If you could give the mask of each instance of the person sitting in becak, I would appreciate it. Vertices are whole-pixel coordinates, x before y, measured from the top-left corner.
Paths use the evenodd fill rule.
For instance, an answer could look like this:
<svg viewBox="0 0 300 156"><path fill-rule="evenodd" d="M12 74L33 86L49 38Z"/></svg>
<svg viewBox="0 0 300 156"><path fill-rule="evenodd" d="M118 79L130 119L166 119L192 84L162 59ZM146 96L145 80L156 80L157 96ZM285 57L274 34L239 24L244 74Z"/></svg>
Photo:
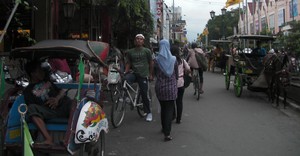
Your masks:
<svg viewBox="0 0 300 156"><path fill-rule="evenodd" d="M60 118L69 118L69 113L71 109L72 101L69 97L65 95L65 91L56 87L56 85L51 82L46 76L45 71L41 68L41 64L38 60L34 60L27 63L25 69L30 79L30 82L23 92L24 96L25 102L28 106L28 110L26 116L26 118L32 121L36 125L38 129L42 134L45 140L40 144L49 145L53 145L53 140L46 128L45 120L61 117Z"/></svg>

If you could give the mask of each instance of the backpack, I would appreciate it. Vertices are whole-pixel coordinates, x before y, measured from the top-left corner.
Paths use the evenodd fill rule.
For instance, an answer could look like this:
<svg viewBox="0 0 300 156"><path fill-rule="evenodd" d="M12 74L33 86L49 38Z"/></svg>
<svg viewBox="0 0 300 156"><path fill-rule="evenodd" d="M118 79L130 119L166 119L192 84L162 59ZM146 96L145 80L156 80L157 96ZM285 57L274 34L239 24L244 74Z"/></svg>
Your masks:
<svg viewBox="0 0 300 156"><path fill-rule="evenodd" d="M205 58L204 54L201 54L197 52L195 52L196 59L199 67L201 67L203 71L207 71L208 64L207 61L206 56Z"/></svg>
<svg viewBox="0 0 300 156"><path fill-rule="evenodd" d="M182 60L184 71L184 76L183 74L184 82L184 88L187 88L190 84L192 79L190 75L186 72L186 67L185 67L187 63L183 58Z"/></svg>

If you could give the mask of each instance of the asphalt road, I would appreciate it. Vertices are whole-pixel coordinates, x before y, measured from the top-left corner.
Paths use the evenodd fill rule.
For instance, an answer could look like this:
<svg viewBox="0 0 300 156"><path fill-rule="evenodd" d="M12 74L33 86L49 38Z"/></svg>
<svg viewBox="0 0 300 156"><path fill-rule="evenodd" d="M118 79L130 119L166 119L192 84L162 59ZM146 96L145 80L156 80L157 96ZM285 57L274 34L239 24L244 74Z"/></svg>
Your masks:
<svg viewBox="0 0 300 156"><path fill-rule="evenodd" d="M154 93L153 112L154 120L150 123L139 117L136 111L127 109L125 120L122 126L115 129L110 125L110 131L106 136L106 156L165 156L169 155L176 156L256 156L300 156L300 114L290 108L285 109L272 107L263 93L252 92L245 89L240 98L235 97L232 87L227 91L224 84L224 77L219 73L204 72L204 78L205 84L204 89L205 93L201 96L199 102L194 95L191 84L186 90L184 97L184 106L182 124L173 124L171 133L173 140L169 142L164 142L161 127L159 109L159 104ZM109 118L110 104L106 102L105 110Z"/></svg>

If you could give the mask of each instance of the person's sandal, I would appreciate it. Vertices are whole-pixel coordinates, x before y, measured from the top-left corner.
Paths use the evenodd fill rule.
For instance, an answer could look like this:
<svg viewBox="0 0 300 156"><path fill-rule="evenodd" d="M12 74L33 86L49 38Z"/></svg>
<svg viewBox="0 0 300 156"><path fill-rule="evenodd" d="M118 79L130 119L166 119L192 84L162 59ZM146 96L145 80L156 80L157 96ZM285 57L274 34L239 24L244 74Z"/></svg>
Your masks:
<svg viewBox="0 0 300 156"><path fill-rule="evenodd" d="M171 136L165 136L164 140L165 142L170 141L173 139Z"/></svg>

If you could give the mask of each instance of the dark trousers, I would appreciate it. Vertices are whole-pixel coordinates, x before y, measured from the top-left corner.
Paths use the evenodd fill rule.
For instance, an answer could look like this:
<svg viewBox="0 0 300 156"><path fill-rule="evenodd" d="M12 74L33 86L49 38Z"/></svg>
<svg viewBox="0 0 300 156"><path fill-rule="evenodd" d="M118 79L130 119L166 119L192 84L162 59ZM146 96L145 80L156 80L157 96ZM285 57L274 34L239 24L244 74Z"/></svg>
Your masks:
<svg viewBox="0 0 300 156"><path fill-rule="evenodd" d="M176 102L176 121L181 121L182 114L183 108L183 101L184 89L185 91L184 87L180 87L179 89L178 87L178 90Z"/></svg>
<svg viewBox="0 0 300 156"><path fill-rule="evenodd" d="M169 101L158 101L160 102L161 110L161 118L162 130L165 136L169 136L171 131L172 120L174 111L175 103L175 101L173 100Z"/></svg>
<svg viewBox="0 0 300 156"><path fill-rule="evenodd" d="M150 105L150 101L148 95L148 82L149 84L147 77L143 77L133 74L130 73L125 75L125 79L131 84L132 83L137 82L139 86L141 95L142 97L144 112L148 114L149 113L151 113Z"/></svg>

